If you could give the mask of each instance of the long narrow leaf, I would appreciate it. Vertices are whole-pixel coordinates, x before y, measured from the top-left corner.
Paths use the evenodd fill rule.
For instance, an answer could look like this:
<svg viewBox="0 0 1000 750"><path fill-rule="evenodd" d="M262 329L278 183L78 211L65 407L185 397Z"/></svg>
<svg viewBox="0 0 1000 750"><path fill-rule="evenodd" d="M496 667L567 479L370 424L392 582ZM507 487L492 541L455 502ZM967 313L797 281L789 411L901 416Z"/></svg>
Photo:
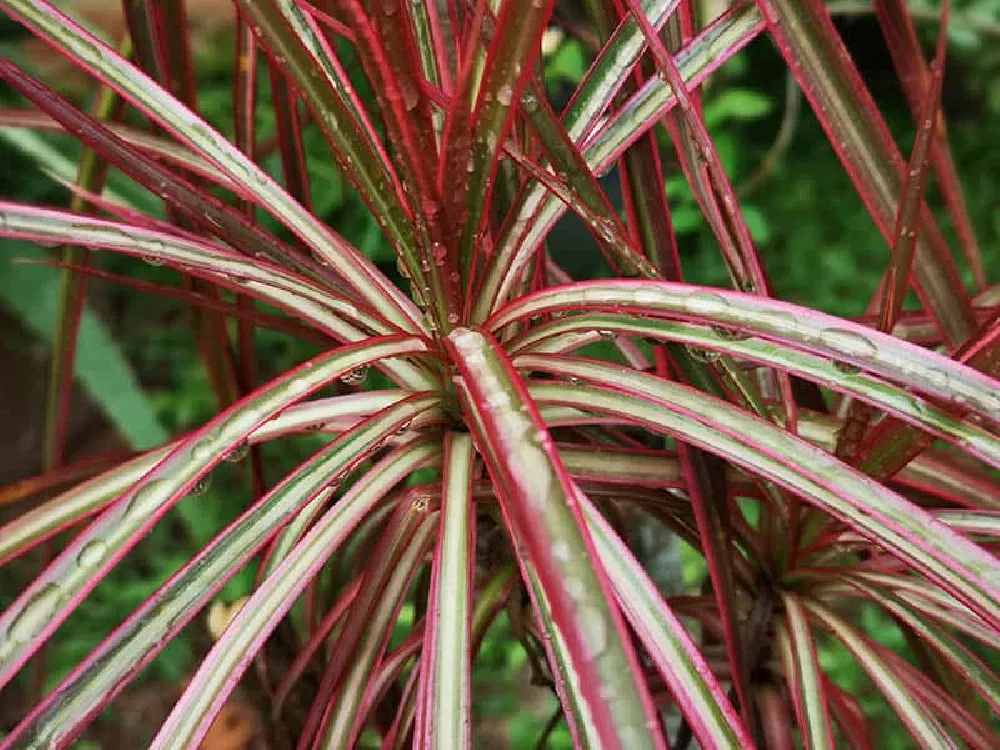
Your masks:
<svg viewBox="0 0 1000 750"><path fill-rule="evenodd" d="M389 319L408 330L419 330L419 315L410 302L362 255L291 198L265 172L181 103L120 57L102 42L44 0L3 0L2 7L103 81L221 170L237 185L248 191L247 197L276 216L345 279L356 286Z"/></svg>
<svg viewBox="0 0 1000 750"><path fill-rule="evenodd" d="M836 358L841 361L902 383L916 390L974 411L994 424L1000 422L1000 389L994 379L946 357L836 317L787 303L727 290L666 282L615 280L576 283L570 287L556 287L522 298L497 313L487 324L490 329L497 330L518 319L545 313L558 313L578 306L703 322L748 332L811 352Z"/></svg>
<svg viewBox="0 0 1000 750"><path fill-rule="evenodd" d="M806 601L805 605L810 614L835 635L852 653L855 658L889 702L920 747L930 750L943 750L957 747L949 735L935 718L928 712L923 704L917 701L896 673L883 661L862 636L843 620L828 609L812 601Z"/></svg>
<svg viewBox="0 0 1000 750"><path fill-rule="evenodd" d="M629 372L593 361L547 358L532 363L533 368L566 377L588 378L607 385L601 388L566 385L536 385L531 390L539 401L626 415L658 429L667 429L677 437L726 458L753 473L768 478L837 517L859 533L916 567L991 623L1000 622L1000 594L997 584L1000 567L995 557L906 500L801 439L703 393L641 373Z"/></svg>
<svg viewBox="0 0 1000 750"><path fill-rule="evenodd" d="M453 433L446 441L442 493L440 542L436 549L428 610L430 614L425 630L421 664L421 682L417 700L418 711L415 746L453 750L471 747L471 611L473 574L474 526L470 521L476 517L471 491L472 470L475 456L471 436Z"/></svg>
<svg viewBox="0 0 1000 750"><path fill-rule="evenodd" d="M771 35L813 107L832 144L886 241L892 243L892 230L902 192L904 162L879 112L843 44L823 3L819 0L757 0ZM953 259L929 209L925 205L920 212L921 235L916 244L914 273L922 297L941 325L952 345L961 343L973 332L974 324L969 295L963 288Z"/></svg>
<svg viewBox="0 0 1000 750"><path fill-rule="evenodd" d="M381 500L393 487L411 472L434 461L439 455L439 446L429 441L417 441L392 452L336 503L316 524L275 571L248 600L207 656L150 746L159 750L197 746L255 654L311 579L352 530Z"/></svg>
<svg viewBox="0 0 1000 750"><path fill-rule="evenodd" d="M664 740L656 733L651 701L641 680L635 655L628 644L620 612L609 602L611 588L600 570L568 477L535 406L496 343L485 334L469 329L456 329L446 342L462 376L459 393L474 429L477 445L499 490L506 522L522 543L566 647L565 688L577 692L574 702L586 715L573 717L579 731L588 726L593 728L593 739L603 747L660 747Z"/></svg>
<svg viewBox="0 0 1000 750"><path fill-rule="evenodd" d="M131 547L206 473L260 424L346 372L381 357L420 353L427 347L418 339L398 337L372 340L360 345L333 351L295 369L226 410L171 449L166 456L89 525L0 616L0 685L6 684L21 665L44 642Z"/></svg>
<svg viewBox="0 0 1000 750"><path fill-rule="evenodd" d="M596 549L614 587L616 597L678 703L683 713L703 747L724 748L751 748L752 744L746 729L733 709L698 649L682 625L663 600L656 587L621 540L589 500L581 496L580 501L589 526Z"/></svg>
<svg viewBox="0 0 1000 750"><path fill-rule="evenodd" d="M805 746L808 750L831 749L835 747L814 634L811 630L804 606L799 598L786 593L783 597L785 609L785 623L779 632L782 661L789 684L789 692L794 703Z"/></svg>
<svg viewBox="0 0 1000 750"><path fill-rule="evenodd" d="M93 712L120 692L128 683L248 559L304 507L308 501L329 486L332 491L338 481L388 435L432 405L436 399L426 396L402 400L331 443L293 472L191 560L106 639L97 649L39 704L4 741L55 744L68 742L81 728Z"/></svg>

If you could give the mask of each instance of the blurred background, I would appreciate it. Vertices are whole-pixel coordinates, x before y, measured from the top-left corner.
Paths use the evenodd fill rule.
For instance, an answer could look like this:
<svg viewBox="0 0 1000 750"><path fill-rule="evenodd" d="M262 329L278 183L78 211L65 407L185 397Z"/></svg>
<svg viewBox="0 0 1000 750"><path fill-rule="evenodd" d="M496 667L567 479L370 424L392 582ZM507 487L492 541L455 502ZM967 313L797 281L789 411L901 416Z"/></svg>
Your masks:
<svg viewBox="0 0 1000 750"><path fill-rule="evenodd" d="M771 43L760 39L708 81L703 97L705 116L779 297L840 315L862 314L885 266L888 250ZM202 423L215 412L214 397L193 338L189 312L181 302L136 291L110 277L90 280L88 306L79 342L77 384L66 463L125 456ZM58 287L58 268L22 262L51 258L49 249L0 240L0 486L9 487L0 503L0 523L48 497L32 492L31 479L41 471L47 371ZM952 147L990 281L1000 280L1000 28L1000 0L955 0L943 100ZM222 465L205 495L184 500L87 600L55 636L48 653L47 685L61 678L129 612L246 506L248 479L236 466ZM479 747L533 747L556 706L548 692L531 686L528 662L503 615L487 640L475 668ZM169 707L213 637L206 617L193 622L99 720L78 747L139 748ZM0 196L66 206L68 194L53 176L74 180L77 148L71 139L0 128ZM200 112L220 131L232 135L232 0L187 0L196 33ZM877 24L866 2L829 2L842 34L905 154L910 150L914 128ZM395 263L370 214L345 183L316 131L307 127L306 142L316 213L395 275ZM664 140L667 189L688 281L727 284L714 242ZM31 68L85 106L94 86L8 19L0 15L0 53ZM636 541L663 587L676 591L698 585L704 573L700 560L653 529ZM878 716L884 748L906 747L887 708L881 705L848 655L830 645L820 657L837 683L860 696L863 706ZM545 74L551 98L559 106L590 64L591 52L585 43L553 32ZM554 231L549 250L576 278L597 277L605 271L583 226L568 217ZM209 750L259 746L258 716L236 697L204 743ZM315 346L270 331L257 331L263 379L315 354ZM105 273L176 286L176 273L126 258L99 253L94 265ZM113 39L123 31L119 0L76 0L73 9ZM317 442L303 438L265 446L266 471L273 479L313 451ZM28 555L0 570L0 610L38 570L39 558ZM860 612L863 624L879 641L906 651L901 631L872 613ZM32 687L21 684L0 702L0 729L23 715ZM111 174L110 186L120 197L156 214L158 203L119 174ZM912 0L924 44L930 48L937 34L937 2ZM249 591L254 571L246 570L225 588L212 614L217 618ZM264 108L258 123L262 143L275 133L273 115ZM548 747L570 747L568 733L560 727L549 736ZM0 107L24 107L11 92L0 87ZM345 67L361 82L349 47L341 48ZM275 154L264 162L273 175L280 172ZM561 3L559 15L573 18L571 3ZM604 181L613 193L618 179L611 173ZM515 713L516 705L528 703L534 710ZM940 203L932 185L929 196L935 207ZM262 96L266 96L267 74L261 74Z"/></svg>

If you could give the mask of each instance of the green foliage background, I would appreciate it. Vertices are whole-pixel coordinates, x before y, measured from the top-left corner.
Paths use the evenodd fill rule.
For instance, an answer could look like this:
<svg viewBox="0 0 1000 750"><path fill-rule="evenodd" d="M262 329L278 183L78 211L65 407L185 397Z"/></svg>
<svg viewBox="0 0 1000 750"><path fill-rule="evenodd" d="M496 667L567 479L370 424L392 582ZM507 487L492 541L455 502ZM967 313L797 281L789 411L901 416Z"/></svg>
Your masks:
<svg viewBox="0 0 1000 750"><path fill-rule="evenodd" d="M789 148L771 173L743 196L743 207L779 297L840 315L860 314L886 265L887 249L804 101ZM50 650L50 683L65 675L113 626L245 507L247 482L232 467L222 466L206 494L187 500L96 590L57 635ZM981 242L988 279L1000 280L1000 154L991 123L1000 122L1000 37L965 27L953 30L945 95L952 146L965 187L969 211ZM92 293L117 314L107 324L147 392L149 406L165 429L175 433L202 423L214 412L215 404L183 311L178 305L95 280ZM712 78L704 98L705 116L727 169L737 187L747 184L770 149L786 111L786 71L772 48L760 41ZM555 701L544 697L538 714L511 715L517 704L512 692L526 686L526 656L513 637L509 620L502 614L486 641L475 670L478 715L505 722L512 747L532 747ZM316 212L393 274L396 269L372 217L348 188L314 129L305 134ZM885 53L879 51L877 26L869 16L842 21L842 28L905 154L912 140L913 126ZM682 178L675 169L664 177L689 281L725 285L726 277L710 234ZM206 72L198 99L203 112L220 130L231 134L231 40L220 40L199 62ZM905 747L903 735L846 651L831 645L821 653L821 661L839 685L860 696L863 706L878 715L882 748ZM0 158L9 168L0 175L0 195L21 200L64 202L65 192L46 179L32 160L0 141ZM146 678L176 684L187 674L206 641L204 624L198 619L147 670ZM257 334L263 378L281 371L314 353L313 347L263 330ZM565 80L578 80L589 62L584 46L566 41L549 61L547 84L556 93ZM266 448L269 475L277 476L316 449L316 440L302 439ZM98 260L104 269L173 284L172 272L104 254ZM1000 0L971 0L954 4L962 18L1000 27ZM903 633L890 622L862 609L861 622L877 640L905 651ZM34 571L29 561L9 565L0 592L1 609ZM680 585L694 586L704 572L694 553L681 555ZM255 571L247 569L227 586L221 597L229 602L248 592ZM549 747L570 747L568 732L560 726L551 737ZM274 132L273 114L262 108L259 126L263 135ZM52 143L72 158L75 150L67 139L52 138ZM0 275L17 250L6 246L0 254ZM601 274L598 260L580 261L584 273ZM931 22L920 26L928 42L937 27ZM0 284L0 303L18 309ZM276 155L265 165L276 175L280 169ZM574 232L571 220L554 237ZM128 422L130 412L117 410L119 423ZM0 90L3 105L13 104L13 98ZM931 8L937 4L914 2L916 8ZM349 51L344 49L346 67L352 70Z"/></svg>

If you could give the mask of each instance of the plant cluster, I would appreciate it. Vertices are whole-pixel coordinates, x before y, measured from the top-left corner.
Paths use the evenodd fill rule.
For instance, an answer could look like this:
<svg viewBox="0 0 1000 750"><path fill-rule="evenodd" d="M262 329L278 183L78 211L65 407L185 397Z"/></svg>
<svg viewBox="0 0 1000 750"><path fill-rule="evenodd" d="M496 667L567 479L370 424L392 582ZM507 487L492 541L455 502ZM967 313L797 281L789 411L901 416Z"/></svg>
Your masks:
<svg viewBox="0 0 1000 750"><path fill-rule="evenodd" d="M218 626L218 637L152 741L152 748L196 747L240 682L260 695L276 745L470 747L473 741L472 668L488 628L506 610L538 683L552 689L577 747L876 747L861 704L824 672L818 652L830 640L847 649L919 747L995 747L1000 685L993 666L1000 639L1000 383L1000 317L966 213L940 110L946 33L927 62L903 0L873 3L917 127L911 154L901 155L820 0L761 0L721 5L677 0L594 1L572 14L549 0L462 3L388 0L237 0L233 135L227 138L201 118L184 1L124 0L127 36L117 51L47 0L0 0L0 9L101 83L88 112L14 61L0 58L0 78L31 106L0 112L2 124L72 133L84 146L69 208L0 200L0 237L59 246L65 281L53 357L46 465L59 474L77 338L93 251L112 251L178 272L181 286L141 285L187 302L220 409L204 426L92 478L0 527L0 564L47 544L52 559L0 616L0 687L9 685L102 579L222 462L246 463L252 482L241 512L0 738L0 748L67 746L242 569L256 573L251 595ZM700 86L754 38L767 36L781 53L885 240L886 269L863 318L846 319L779 300L701 111ZM309 177L304 134L320 133L335 163L373 215L399 266L389 275L312 210L325 185ZM669 148L732 282L723 289L684 282L662 163ZM659 588L634 552L635 528L664 527L703 560L708 573L700 589L674 595ZM563 110L556 112L544 87L543 35L554 22L594 50L594 60ZM586 224L606 263L605 279L576 280L557 264L549 233L568 210ZM319 355L263 383L254 341L259 328L318 343ZM259 447L306 432L324 436L320 448L274 484L265 481ZM104 193L111 167L162 201L163 213L140 210ZM859 613L874 609L904 633L906 649L890 649L866 633ZM931 175L942 197L961 264L924 198ZM341 61L351 48L374 95L368 102ZM598 178L617 167L625 206L618 212ZM261 144L255 126L265 105L276 122L277 140ZM280 180L260 167L271 151L280 155ZM72 538L53 549L52 538L72 526Z"/></svg>

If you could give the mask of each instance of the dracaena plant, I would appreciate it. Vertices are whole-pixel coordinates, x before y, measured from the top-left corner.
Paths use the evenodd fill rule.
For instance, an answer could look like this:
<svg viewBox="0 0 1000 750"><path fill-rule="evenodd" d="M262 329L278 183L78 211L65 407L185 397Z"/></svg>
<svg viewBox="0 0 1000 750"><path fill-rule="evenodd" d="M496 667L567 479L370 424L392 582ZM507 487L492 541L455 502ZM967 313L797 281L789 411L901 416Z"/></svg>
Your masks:
<svg viewBox="0 0 1000 750"><path fill-rule="evenodd" d="M1000 641L1000 482L1000 387L995 379L1000 339L995 295L986 287L939 112L946 43L925 59L902 0L874 2L916 122L912 153L901 154L819 0L736 1L714 18L702 18L689 0L594 1L568 28L594 46L595 60L561 113L544 90L541 38L553 19L554 1L238 0L234 137L228 140L199 117L183 1L125 0L128 37L117 52L46 0L1 0L0 9L100 82L94 107L81 109L16 63L0 58L0 78L24 99L24 109L3 111L4 123L72 133L85 146L70 208L0 202L0 236L65 247L60 263L67 275L53 368L48 465L59 466L75 335L91 251L114 251L177 270L186 286L168 291L190 303L221 410L202 427L91 479L0 527L0 561L10 561L72 525L76 532L0 617L0 686L9 684L110 569L221 462L296 433L318 431L329 438L318 452L269 487L259 480L240 502L244 510L0 738L0 747L66 747L244 566L257 566L253 591L200 663L151 745L195 748L241 680L265 697L272 733L297 746L469 747L473 740L472 670L486 630L505 606L518 613L518 636L579 747L873 747L878 741L858 700L823 672L818 654L831 641L845 646L919 747L995 747L1000 682L990 665ZM777 299L701 113L701 85L755 37L767 37L784 57L884 238L885 274L862 319L839 318ZM405 281L399 286L314 213L301 135L315 128L383 231ZM664 152L678 164L717 241L732 286L712 289L684 282L664 189ZM655 585L628 543L636 523L660 523L702 556L708 572L702 587L669 596ZM582 218L607 261L608 279L574 280L548 255L548 232L567 210ZM270 328L321 343L323 353L259 386L253 329ZM101 195L109 165L162 199L165 212L156 217ZM903 630L910 654L895 653L865 631L857 612L871 606ZM264 172L255 123L264 106L274 107L281 178ZM923 197L932 175L959 240L954 255ZM352 47L375 98L364 101L336 51ZM616 211L597 178L617 166L624 188L624 211ZM404 639L389 642L405 602L416 613ZM618 359L587 357L587 345L613 342ZM369 367L392 387L359 388ZM266 63L271 97L258 97L258 72ZM263 211L288 231L277 236L258 222ZM901 311L911 287L922 308Z"/></svg>

